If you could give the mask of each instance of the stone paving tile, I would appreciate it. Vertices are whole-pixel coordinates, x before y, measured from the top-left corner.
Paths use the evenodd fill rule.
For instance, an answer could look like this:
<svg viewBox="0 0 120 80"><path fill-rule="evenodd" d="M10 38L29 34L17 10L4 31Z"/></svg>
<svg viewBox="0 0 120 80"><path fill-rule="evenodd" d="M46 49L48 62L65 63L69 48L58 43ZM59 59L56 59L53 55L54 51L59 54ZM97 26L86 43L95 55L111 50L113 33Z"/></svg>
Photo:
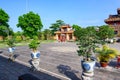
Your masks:
<svg viewBox="0 0 120 80"><path fill-rule="evenodd" d="M32 72L29 70L30 68L22 64L15 62L9 62L8 59L4 58L5 57L0 56L0 80L18 80L18 78L21 74L22 75L26 73L29 73L37 77L41 80L62 80L60 79L45 73L41 72Z"/></svg>
<svg viewBox="0 0 120 80"><path fill-rule="evenodd" d="M45 44L41 44L41 47L38 49L41 51L41 55L40 62L41 60L40 67L44 69L55 73L69 78L72 80L81 80L81 75L82 71L80 63L80 58L77 54L76 50L78 49L75 43L72 43L67 42L63 43L53 43ZM15 75L17 76L28 72L38 77L43 80L59 80L59 78L58 78L51 76L47 73L37 72L33 73L29 72L28 67L24 67L23 69L23 64L21 64L18 66L17 66L13 63L9 63L9 65L6 65L6 62L5 64L3 60L0 64L4 64L0 66L3 66L0 69L1 70L6 66L11 68L6 68L6 74L12 73L10 75L14 77L12 74L19 73ZM120 76L119 75L120 73L120 69L113 69L110 71L109 71L105 69L100 68L96 68L95 71L94 80L120 80ZM15 53L20 55L17 58L17 60L21 60L19 61L29 64L30 56L30 48L29 50L28 46L19 46L21 47L17 47ZM120 49L120 44L115 44L112 46L113 45L109 45L118 49ZM5 51L2 53L7 56L8 53L6 48L5 48L1 50ZM12 69L15 71L13 72L9 71L7 70ZM18 68L13 69L13 67L12 68L10 66L14 66ZM60 79L62 80L64 80L65 79ZM119 73L115 73L118 72L119 72ZM1 57L0 59L1 61ZM3 71L5 71L4 69ZM113 71L115 72L112 72Z"/></svg>

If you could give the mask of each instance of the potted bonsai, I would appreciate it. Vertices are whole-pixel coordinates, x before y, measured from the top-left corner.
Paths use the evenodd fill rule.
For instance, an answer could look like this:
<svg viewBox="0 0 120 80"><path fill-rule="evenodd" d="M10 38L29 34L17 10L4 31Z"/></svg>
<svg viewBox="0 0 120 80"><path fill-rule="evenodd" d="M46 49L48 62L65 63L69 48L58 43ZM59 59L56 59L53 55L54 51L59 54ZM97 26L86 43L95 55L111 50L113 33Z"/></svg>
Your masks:
<svg viewBox="0 0 120 80"><path fill-rule="evenodd" d="M110 60L114 58L118 55L118 51L114 49L110 48L106 45L103 45L102 48L98 48L95 50L98 54L97 53L97 58L100 63L101 67L106 67L109 63Z"/></svg>
<svg viewBox="0 0 120 80"><path fill-rule="evenodd" d="M31 60L32 64L32 70L39 70L39 61L40 55L40 51L37 50L37 49L39 46L40 42L37 40L32 40L29 45L29 48L32 49L31 54L32 62Z"/></svg>
<svg viewBox="0 0 120 80"><path fill-rule="evenodd" d="M81 78L82 76L82 80L88 80L86 79L91 80L94 74L94 68L96 61L94 56L93 58L94 54L94 51L96 47L98 47L96 44L98 43L99 45L100 41L97 35L96 36L96 32L94 28L92 27L86 27L88 28L83 28L79 30L78 39L78 45L77 43L78 47L78 51L77 51L79 56L81 56L82 60L81 61L82 71L83 69L82 73Z"/></svg>
<svg viewBox="0 0 120 80"><path fill-rule="evenodd" d="M33 52L36 52L38 47L40 43L38 40L32 40L29 45L29 48L32 49Z"/></svg>
<svg viewBox="0 0 120 80"><path fill-rule="evenodd" d="M8 39L7 44L9 47L8 49L9 53L9 60L15 61L14 60L14 54L15 46L14 41L15 43L14 39Z"/></svg>
<svg viewBox="0 0 120 80"><path fill-rule="evenodd" d="M79 30L80 33L78 35L81 37L78 37L78 46L79 50L77 51L79 56L82 56L83 60L82 58L81 63L83 70L83 72L93 72L94 71L95 59L91 58L93 54L96 47L99 47L95 44L98 43L99 43L98 36L97 38L96 33L93 27L87 27L89 28L84 28Z"/></svg>

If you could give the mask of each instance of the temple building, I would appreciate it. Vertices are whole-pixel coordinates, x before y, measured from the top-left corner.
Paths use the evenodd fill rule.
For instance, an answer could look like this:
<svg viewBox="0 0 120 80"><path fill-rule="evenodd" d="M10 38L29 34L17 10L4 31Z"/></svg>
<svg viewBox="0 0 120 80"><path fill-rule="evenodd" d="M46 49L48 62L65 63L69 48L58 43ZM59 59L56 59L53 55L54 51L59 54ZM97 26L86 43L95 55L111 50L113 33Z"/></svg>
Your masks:
<svg viewBox="0 0 120 80"><path fill-rule="evenodd" d="M120 8L117 9L117 14L115 15L109 15L108 19L106 19L104 20L106 24L107 24L112 28L113 28L116 35L119 36L120 36Z"/></svg>
<svg viewBox="0 0 120 80"><path fill-rule="evenodd" d="M59 30L55 32L55 39L62 42L73 40L75 40L74 34L74 30L70 27L72 26L66 25L62 25Z"/></svg>

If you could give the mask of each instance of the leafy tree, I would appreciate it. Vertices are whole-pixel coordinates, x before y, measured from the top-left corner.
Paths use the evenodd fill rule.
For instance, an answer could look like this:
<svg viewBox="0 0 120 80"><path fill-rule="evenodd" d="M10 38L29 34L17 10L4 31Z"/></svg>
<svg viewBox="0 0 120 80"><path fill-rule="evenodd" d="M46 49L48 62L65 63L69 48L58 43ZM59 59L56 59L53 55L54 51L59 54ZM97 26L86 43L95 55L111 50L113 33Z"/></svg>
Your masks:
<svg viewBox="0 0 120 80"><path fill-rule="evenodd" d="M78 25L73 24L72 27L72 29L76 30L75 31L80 29L82 28Z"/></svg>
<svg viewBox="0 0 120 80"><path fill-rule="evenodd" d="M60 26L65 24L64 21L60 20L57 20L56 23L51 24L50 28L52 32L52 35L54 35L54 32L58 30L59 30Z"/></svg>
<svg viewBox="0 0 120 80"><path fill-rule="evenodd" d="M24 14L21 16L19 16L17 27L20 27L26 35L27 35L32 38L33 38L33 36L39 35L36 33L39 33L37 32L41 30L43 26L39 15L32 12L28 12L30 13Z"/></svg>
<svg viewBox="0 0 120 80"><path fill-rule="evenodd" d="M114 30L107 25L104 25L99 27L98 36L101 38L99 39L105 40L107 38L113 38L114 36Z"/></svg>
<svg viewBox="0 0 120 80"><path fill-rule="evenodd" d="M38 37L40 40L44 40L44 31L40 31L39 33L38 31Z"/></svg>
<svg viewBox="0 0 120 80"><path fill-rule="evenodd" d="M72 24L72 29L74 29L74 35L77 39L79 37L78 33L79 35L79 30L82 28L79 26L74 24L73 26Z"/></svg>
<svg viewBox="0 0 120 80"><path fill-rule="evenodd" d="M5 36L7 36L7 34L9 31L10 30L9 27L8 23L9 19L9 15L2 9L0 9L0 35Z"/></svg>
<svg viewBox="0 0 120 80"><path fill-rule="evenodd" d="M14 37L16 42L20 42L20 41L24 40L23 33L23 32L18 31L14 33Z"/></svg>
<svg viewBox="0 0 120 80"><path fill-rule="evenodd" d="M4 10L0 9L0 27L2 25L3 26L7 26L8 27L9 26L7 22L9 21L9 16Z"/></svg>
<svg viewBox="0 0 120 80"><path fill-rule="evenodd" d="M23 36L23 32L18 31L14 33L14 36Z"/></svg>
<svg viewBox="0 0 120 80"><path fill-rule="evenodd" d="M51 30L47 29L45 29L44 32L44 36L45 40L46 40L50 39L51 35Z"/></svg>

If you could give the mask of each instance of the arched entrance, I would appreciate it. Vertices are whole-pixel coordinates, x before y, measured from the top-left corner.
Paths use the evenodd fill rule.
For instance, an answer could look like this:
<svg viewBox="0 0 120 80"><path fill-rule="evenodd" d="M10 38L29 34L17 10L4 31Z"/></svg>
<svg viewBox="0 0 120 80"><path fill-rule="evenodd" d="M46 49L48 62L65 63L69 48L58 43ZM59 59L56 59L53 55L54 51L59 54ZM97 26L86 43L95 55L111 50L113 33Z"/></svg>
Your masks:
<svg viewBox="0 0 120 80"><path fill-rule="evenodd" d="M60 36L60 40L61 42L65 42L66 41L66 37L65 34L61 34Z"/></svg>

